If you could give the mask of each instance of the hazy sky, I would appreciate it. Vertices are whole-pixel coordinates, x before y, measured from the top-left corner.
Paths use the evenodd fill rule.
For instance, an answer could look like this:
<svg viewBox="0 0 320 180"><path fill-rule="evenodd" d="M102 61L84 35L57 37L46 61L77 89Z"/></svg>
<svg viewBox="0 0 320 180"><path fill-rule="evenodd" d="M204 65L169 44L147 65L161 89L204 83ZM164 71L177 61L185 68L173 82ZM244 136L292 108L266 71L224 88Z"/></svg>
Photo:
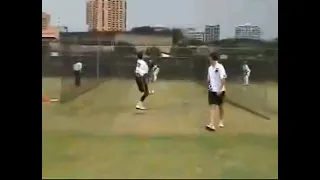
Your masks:
<svg viewBox="0 0 320 180"><path fill-rule="evenodd" d="M136 26L151 25L164 25L170 27L195 27L198 29L203 29L205 24L220 24L221 28L221 38L234 37L235 25L249 23L260 26L263 31L263 38L270 39L278 36L278 0L127 0L127 24L129 29ZM67 25L70 31L87 31L86 18L86 0L42 0L42 11L49 13L52 19L51 24L57 24L60 18L60 25Z"/></svg>

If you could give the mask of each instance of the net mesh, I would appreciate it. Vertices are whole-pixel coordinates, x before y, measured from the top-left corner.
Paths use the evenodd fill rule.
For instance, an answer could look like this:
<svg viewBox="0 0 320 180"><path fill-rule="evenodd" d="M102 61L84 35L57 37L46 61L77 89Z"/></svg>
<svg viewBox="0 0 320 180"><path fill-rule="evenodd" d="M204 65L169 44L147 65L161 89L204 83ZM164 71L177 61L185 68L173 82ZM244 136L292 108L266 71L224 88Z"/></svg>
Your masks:
<svg viewBox="0 0 320 180"><path fill-rule="evenodd" d="M254 47L246 48L241 48L210 46L205 46L179 47L172 45L165 47L171 51L164 54L170 54L170 57L161 57L162 51L157 47L158 51L152 50L153 54L149 56L162 68L158 79L167 80L191 80L197 82L206 89L206 82L208 63L207 58L207 54L213 50L219 52L222 56L221 63L224 65L228 75L227 86L227 98L229 102L237 106L257 114L268 117L278 112L278 96L277 89L278 67L278 50L275 48L258 48ZM111 78L132 78L136 59L135 54L137 47L133 45L123 44L118 44L111 40L106 40L102 41L97 38L93 38L88 41L75 39L70 39L51 42L43 42L42 47L42 61L43 77L57 77L61 78L61 82L60 101L63 103L68 102L89 91L96 88L102 83ZM72 64L80 60L83 64L82 83L80 87L74 86L74 77ZM243 61L247 61L251 70L250 81L251 86L243 86L243 78L242 65ZM148 46L144 46L144 50L152 48L156 48L155 44ZM139 46L140 50L143 47Z"/></svg>

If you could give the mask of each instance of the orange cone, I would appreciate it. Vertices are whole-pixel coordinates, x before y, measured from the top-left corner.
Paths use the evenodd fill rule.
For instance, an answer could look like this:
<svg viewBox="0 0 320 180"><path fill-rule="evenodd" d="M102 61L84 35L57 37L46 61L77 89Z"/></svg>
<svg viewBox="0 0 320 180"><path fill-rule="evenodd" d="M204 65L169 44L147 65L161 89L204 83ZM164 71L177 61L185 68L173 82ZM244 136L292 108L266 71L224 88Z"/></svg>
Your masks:
<svg viewBox="0 0 320 180"><path fill-rule="evenodd" d="M47 103L45 102L50 102L50 99L44 96L42 96L42 102Z"/></svg>

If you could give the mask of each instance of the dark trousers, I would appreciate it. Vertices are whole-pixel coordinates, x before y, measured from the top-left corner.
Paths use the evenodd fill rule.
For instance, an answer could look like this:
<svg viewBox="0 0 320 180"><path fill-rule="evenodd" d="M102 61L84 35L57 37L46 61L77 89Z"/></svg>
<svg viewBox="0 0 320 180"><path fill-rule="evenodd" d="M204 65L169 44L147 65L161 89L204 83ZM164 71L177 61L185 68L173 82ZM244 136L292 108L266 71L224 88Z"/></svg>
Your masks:
<svg viewBox="0 0 320 180"><path fill-rule="evenodd" d="M135 78L137 86L138 86L139 91L143 93L143 94L140 99L141 102L143 102L149 94L148 84L147 83L147 78L149 77L145 76L141 76L137 74L136 74Z"/></svg>
<svg viewBox="0 0 320 180"><path fill-rule="evenodd" d="M81 72L79 71L74 71L75 82L75 86L77 86L77 87L81 85Z"/></svg>

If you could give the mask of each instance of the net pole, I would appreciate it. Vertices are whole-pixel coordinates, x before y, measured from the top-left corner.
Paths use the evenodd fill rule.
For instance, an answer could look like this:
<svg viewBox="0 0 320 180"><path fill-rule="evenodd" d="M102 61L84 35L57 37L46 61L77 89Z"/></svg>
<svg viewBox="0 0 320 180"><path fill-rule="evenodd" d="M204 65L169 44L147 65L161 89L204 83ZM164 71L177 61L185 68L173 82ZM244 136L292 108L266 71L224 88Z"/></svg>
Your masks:
<svg viewBox="0 0 320 180"><path fill-rule="evenodd" d="M98 35L97 39L98 43L97 53L96 66L96 78L99 80L100 77L99 76L100 73L99 72L100 56L100 39Z"/></svg>

